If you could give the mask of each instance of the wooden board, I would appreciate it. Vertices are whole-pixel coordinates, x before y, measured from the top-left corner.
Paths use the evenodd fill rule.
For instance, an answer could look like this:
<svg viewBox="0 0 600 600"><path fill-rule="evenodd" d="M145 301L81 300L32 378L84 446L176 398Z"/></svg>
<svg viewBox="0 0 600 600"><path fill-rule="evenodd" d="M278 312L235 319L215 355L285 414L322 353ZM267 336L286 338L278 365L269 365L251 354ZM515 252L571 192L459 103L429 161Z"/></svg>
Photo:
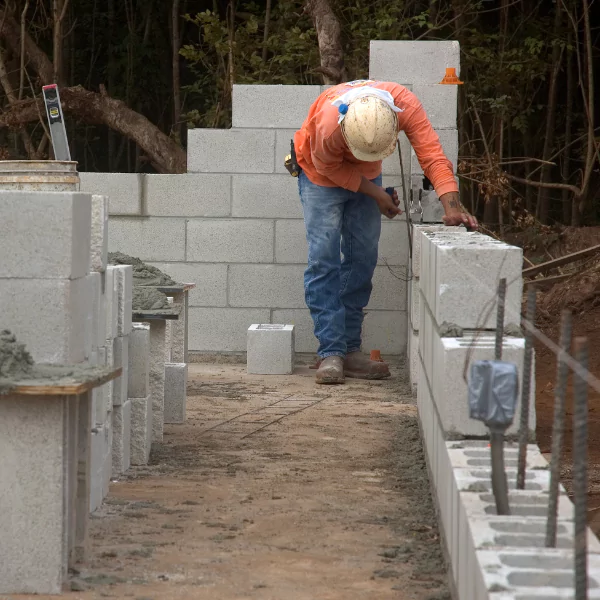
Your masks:
<svg viewBox="0 0 600 600"><path fill-rule="evenodd" d="M52 396L79 395L85 393L110 381L122 375L122 368L104 370L104 373L98 373L98 368L90 367L90 379L82 381L75 381L71 378L58 379L54 381L46 381L48 382L33 380L29 383L18 384L8 392L8 395L43 396Z"/></svg>
<svg viewBox="0 0 600 600"><path fill-rule="evenodd" d="M132 314L132 320L136 322L155 320L178 320L182 310L182 306L179 304L171 304L172 308L168 308L149 311L144 311L134 310Z"/></svg>
<svg viewBox="0 0 600 600"><path fill-rule="evenodd" d="M522 273L523 277L531 277L550 269L565 265L587 257L599 252L600 252L600 245L596 245L580 251L563 256L523 270Z"/></svg>

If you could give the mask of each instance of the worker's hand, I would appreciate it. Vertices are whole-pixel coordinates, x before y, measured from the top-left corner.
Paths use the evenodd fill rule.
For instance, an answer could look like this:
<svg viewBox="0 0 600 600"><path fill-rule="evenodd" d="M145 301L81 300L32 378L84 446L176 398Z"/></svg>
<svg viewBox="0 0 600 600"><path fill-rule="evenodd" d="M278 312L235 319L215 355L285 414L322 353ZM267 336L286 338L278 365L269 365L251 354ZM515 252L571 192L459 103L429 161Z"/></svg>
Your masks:
<svg viewBox="0 0 600 600"><path fill-rule="evenodd" d="M445 215L442 220L446 226L456 226L463 225L472 230L478 230L478 224L477 219L464 210L459 199L458 193L454 192L449 192L441 196L440 199L444 207Z"/></svg>
<svg viewBox="0 0 600 600"><path fill-rule="evenodd" d="M393 195L388 194L383 188L379 187L376 195L374 198L378 205L381 214L392 220L396 215L402 214L402 211L398 208L399 202L398 196L396 190L394 190Z"/></svg>

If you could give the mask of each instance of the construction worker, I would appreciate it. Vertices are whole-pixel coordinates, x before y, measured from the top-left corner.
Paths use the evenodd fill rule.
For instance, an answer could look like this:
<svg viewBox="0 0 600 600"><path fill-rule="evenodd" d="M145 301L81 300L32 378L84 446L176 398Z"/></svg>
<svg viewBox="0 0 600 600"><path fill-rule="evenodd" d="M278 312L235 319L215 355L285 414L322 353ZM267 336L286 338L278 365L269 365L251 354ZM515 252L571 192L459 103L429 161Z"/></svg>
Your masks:
<svg viewBox="0 0 600 600"><path fill-rule="evenodd" d="M316 383L343 383L345 377L379 379L391 376L387 363L373 361L361 352L361 334L364 312L372 291L372 278L378 258L378 245L381 228L381 214L391 219L401 213L397 192L390 196L382 187L382 160L394 152L400 130L404 131L413 147L426 177L431 181L444 208L446 225L466 225L477 229L477 221L462 209L452 163L445 156L439 140L420 102L413 93L397 83L362 80L337 85L324 91L313 104L302 127L294 136L294 150L300 171L298 183L308 242L308 266L304 275L305 299L314 323L314 332L319 342Z"/></svg>

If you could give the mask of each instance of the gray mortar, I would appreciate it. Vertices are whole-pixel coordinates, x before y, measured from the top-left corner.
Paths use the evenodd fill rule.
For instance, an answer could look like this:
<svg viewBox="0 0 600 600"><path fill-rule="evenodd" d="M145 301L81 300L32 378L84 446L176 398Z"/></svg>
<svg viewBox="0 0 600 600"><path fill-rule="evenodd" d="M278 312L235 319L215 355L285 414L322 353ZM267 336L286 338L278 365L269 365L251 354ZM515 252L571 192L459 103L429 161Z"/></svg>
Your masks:
<svg viewBox="0 0 600 600"><path fill-rule="evenodd" d="M167 296L158 290L152 287L137 286L133 288L133 294L132 307L134 311L152 311L170 307Z"/></svg>
<svg viewBox="0 0 600 600"><path fill-rule="evenodd" d="M111 265L131 265L133 268L133 286L173 286L178 284L169 276L154 266L144 263L141 259L127 255L121 252L113 252L108 254L108 260Z"/></svg>
<svg viewBox="0 0 600 600"><path fill-rule="evenodd" d="M463 337L464 333L463 329L459 326L455 324L444 321L439 327L439 333L440 337L449 337L458 338Z"/></svg>
<svg viewBox="0 0 600 600"><path fill-rule="evenodd" d="M42 386L53 385L60 381L72 383L83 383L104 375L106 371L106 367L92 367L86 363L75 365L57 365L35 364L24 344L17 342L15 335L8 330L2 330L0 334L0 395L7 394L15 387L19 385L30 385Z"/></svg>

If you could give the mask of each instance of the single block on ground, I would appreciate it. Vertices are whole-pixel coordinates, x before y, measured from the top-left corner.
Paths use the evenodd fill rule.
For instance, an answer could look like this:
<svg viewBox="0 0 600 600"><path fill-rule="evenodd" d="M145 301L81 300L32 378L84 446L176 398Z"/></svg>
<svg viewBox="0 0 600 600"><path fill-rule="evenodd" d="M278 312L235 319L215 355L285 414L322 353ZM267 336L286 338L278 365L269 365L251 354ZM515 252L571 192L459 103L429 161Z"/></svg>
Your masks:
<svg viewBox="0 0 600 600"><path fill-rule="evenodd" d="M165 342L166 324L164 320L153 320L150 324L150 367L149 371L150 389L152 400L152 415L153 423L152 428L153 432L152 437L152 441L162 441L163 437L164 423L164 394L165 372Z"/></svg>
<svg viewBox="0 0 600 600"><path fill-rule="evenodd" d="M130 460L132 465L143 465L147 464L150 456L152 437L152 397L149 395L143 398L131 398L131 439Z"/></svg>
<svg viewBox="0 0 600 600"><path fill-rule="evenodd" d="M131 398L144 398L150 394L149 381L150 325L139 323L134 323L129 339L128 358L128 396Z"/></svg>
<svg viewBox="0 0 600 600"><path fill-rule="evenodd" d="M248 330L247 339L247 372L253 374L292 374L294 365L294 325L266 324L252 324Z"/></svg>
<svg viewBox="0 0 600 600"><path fill-rule="evenodd" d="M113 438L112 442L112 476L115 477L121 475L129 469L131 462L131 402L128 398L124 403L119 406L115 406L112 413Z"/></svg>

